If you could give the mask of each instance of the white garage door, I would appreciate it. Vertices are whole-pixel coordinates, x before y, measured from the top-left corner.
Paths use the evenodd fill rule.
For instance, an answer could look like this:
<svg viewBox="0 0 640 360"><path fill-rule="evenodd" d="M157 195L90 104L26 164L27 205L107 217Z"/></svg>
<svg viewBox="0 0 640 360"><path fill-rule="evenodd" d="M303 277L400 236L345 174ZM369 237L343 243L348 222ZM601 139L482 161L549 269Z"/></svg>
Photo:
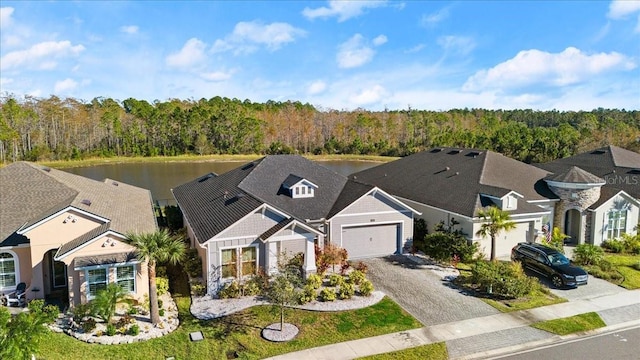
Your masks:
<svg viewBox="0 0 640 360"><path fill-rule="evenodd" d="M526 242L528 238L529 226L529 222L525 223L517 223L516 228L507 232L501 231L498 235L496 241L496 257L499 258L506 259L510 258L511 249L519 242ZM490 247L487 248L487 253L490 253Z"/></svg>
<svg viewBox="0 0 640 360"><path fill-rule="evenodd" d="M342 232L342 247L347 250L350 259L357 258L371 257L387 255L395 253L398 249L399 229L399 224L389 224L385 225L350 227L343 227Z"/></svg>

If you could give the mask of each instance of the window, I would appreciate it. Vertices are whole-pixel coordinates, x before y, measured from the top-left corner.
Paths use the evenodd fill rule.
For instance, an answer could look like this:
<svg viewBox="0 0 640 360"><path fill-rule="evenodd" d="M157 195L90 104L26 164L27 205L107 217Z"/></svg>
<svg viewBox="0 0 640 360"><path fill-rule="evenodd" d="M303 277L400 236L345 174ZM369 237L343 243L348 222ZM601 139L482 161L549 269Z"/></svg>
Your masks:
<svg viewBox="0 0 640 360"><path fill-rule="evenodd" d="M135 268L133 265L131 266L116 267L116 283L124 290L128 292L135 292Z"/></svg>
<svg viewBox="0 0 640 360"><path fill-rule="evenodd" d="M249 247L229 249L222 250L222 261L221 265L222 269L222 278L237 278L241 276L247 276L256 274L257 266L257 248L253 246Z"/></svg>
<svg viewBox="0 0 640 360"><path fill-rule="evenodd" d="M222 251L222 278L234 277L238 276L237 275L237 249L227 249Z"/></svg>
<svg viewBox="0 0 640 360"><path fill-rule="evenodd" d="M99 269L95 269L87 270L88 295L90 299L96 296L99 291L105 289L107 285L107 268L101 268Z"/></svg>
<svg viewBox="0 0 640 360"><path fill-rule="evenodd" d="M4 252L0 254L0 289L5 288L12 289L16 287L17 283L16 264L15 256L8 252Z"/></svg>
<svg viewBox="0 0 640 360"><path fill-rule="evenodd" d="M626 224L627 210L611 210L608 214L607 239L614 239L619 237L626 232Z"/></svg>

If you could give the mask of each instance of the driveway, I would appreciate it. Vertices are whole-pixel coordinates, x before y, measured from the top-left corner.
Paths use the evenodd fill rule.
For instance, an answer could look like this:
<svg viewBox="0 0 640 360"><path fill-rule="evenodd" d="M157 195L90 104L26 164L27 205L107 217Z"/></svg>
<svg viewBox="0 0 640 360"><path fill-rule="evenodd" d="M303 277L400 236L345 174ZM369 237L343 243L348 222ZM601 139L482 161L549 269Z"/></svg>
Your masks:
<svg viewBox="0 0 640 360"><path fill-rule="evenodd" d="M629 291L628 290L604 280L589 275L588 283L587 284L574 289L556 289L544 278L539 278L542 283L550 288L551 292L557 296L567 299L568 301L585 300L610 295Z"/></svg>
<svg viewBox="0 0 640 360"><path fill-rule="evenodd" d="M381 290L396 302L425 326L439 324L491 315L499 313L497 310L474 297L466 295L459 290L452 287L431 270L415 264L404 256L398 255L393 255L387 257L364 260L369 270L367 276L372 282L377 290Z"/></svg>

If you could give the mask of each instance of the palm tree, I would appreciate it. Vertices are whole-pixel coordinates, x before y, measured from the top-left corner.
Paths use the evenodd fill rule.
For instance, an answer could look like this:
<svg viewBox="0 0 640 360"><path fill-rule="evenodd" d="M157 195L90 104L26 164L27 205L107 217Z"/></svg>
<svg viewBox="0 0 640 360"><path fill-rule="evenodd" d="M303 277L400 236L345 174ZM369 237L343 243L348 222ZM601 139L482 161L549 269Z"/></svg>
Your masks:
<svg viewBox="0 0 640 360"><path fill-rule="evenodd" d="M166 229L154 232L138 234L127 234L127 242L131 245L137 248L138 258L142 261L146 261L148 267L149 289L150 315L151 322L155 325L159 323L160 321L156 283L156 264L159 262L168 262L175 264L183 259L186 251L184 242L182 238L173 236Z"/></svg>
<svg viewBox="0 0 640 360"><path fill-rule="evenodd" d="M503 230L506 231L510 231L516 227L515 223L512 221L508 212L502 210L495 206L491 206L489 207L478 211L478 216L485 221L481 226L480 230L476 231L476 235L484 237L488 235L491 239L491 253L490 260L495 260L496 237L499 232Z"/></svg>

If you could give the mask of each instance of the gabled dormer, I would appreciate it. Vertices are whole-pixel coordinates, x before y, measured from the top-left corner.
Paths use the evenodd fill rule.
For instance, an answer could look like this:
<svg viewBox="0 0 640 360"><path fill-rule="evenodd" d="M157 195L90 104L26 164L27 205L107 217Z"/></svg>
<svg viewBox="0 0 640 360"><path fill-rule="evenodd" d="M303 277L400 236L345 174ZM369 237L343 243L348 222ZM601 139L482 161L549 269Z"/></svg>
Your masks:
<svg viewBox="0 0 640 360"><path fill-rule="evenodd" d="M490 200L493 204L502 210L506 211L513 210L517 210L518 198L524 198L522 195L514 191L510 191L501 197L485 194L480 195L485 198Z"/></svg>
<svg viewBox="0 0 640 360"><path fill-rule="evenodd" d="M318 190L318 186L312 182L306 179L296 175L291 174L283 181L282 187L287 190L292 198L309 198L314 197L316 188Z"/></svg>

